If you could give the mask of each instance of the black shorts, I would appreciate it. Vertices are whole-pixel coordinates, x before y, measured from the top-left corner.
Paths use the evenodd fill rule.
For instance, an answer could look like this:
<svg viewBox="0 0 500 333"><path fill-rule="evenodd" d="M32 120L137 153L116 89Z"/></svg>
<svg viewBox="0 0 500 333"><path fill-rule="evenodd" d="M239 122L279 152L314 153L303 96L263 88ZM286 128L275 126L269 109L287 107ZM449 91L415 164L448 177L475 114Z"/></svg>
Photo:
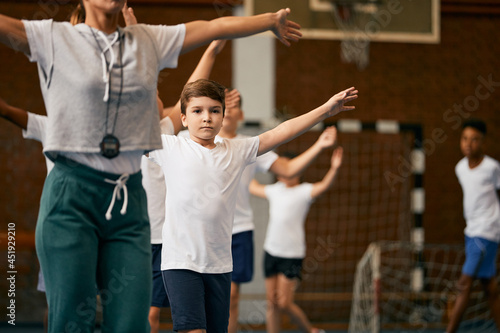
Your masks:
<svg viewBox="0 0 500 333"><path fill-rule="evenodd" d="M229 312L231 281L231 273L213 274L200 273L188 270L177 269L175 270L166 270L162 272L171 304L173 327L174 331L201 329L211 332L227 332L229 320Z"/></svg>
<svg viewBox="0 0 500 333"><path fill-rule="evenodd" d="M151 244L152 252L152 274L153 278L152 291L152 299L151 306L160 307L158 308L170 306L166 290L164 284L161 269L161 258L162 244Z"/></svg>
<svg viewBox="0 0 500 333"><path fill-rule="evenodd" d="M289 258L275 257L271 255L264 251L264 272L266 278L276 275L280 273L284 274L287 278L291 279L296 278L301 279L301 274L303 258Z"/></svg>
<svg viewBox="0 0 500 333"><path fill-rule="evenodd" d="M251 282L253 275L254 258L253 235L253 231L245 231L232 235L232 252L233 264L232 281L236 283L242 283Z"/></svg>

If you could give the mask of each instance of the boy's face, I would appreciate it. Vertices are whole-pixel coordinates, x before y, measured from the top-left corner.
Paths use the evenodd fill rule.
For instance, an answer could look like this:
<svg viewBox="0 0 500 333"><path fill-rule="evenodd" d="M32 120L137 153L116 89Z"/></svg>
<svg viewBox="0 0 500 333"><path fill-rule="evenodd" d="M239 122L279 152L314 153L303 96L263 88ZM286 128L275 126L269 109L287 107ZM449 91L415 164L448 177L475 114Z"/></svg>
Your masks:
<svg viewBox="0 0 500 333"><path fill-rule="evenodd" d="M460 142L460 147L463 154L465 156L468 158L477 158L482 156L483 134L479 131L471 127L467 127L463 129Z"/></svg>
<svg viewBox="0 0 500 333"><path fill-rule="evenodd" d="M187 127L189 131L191 139L196 142L212 142L221 129L223 120L223 111L221 103L208 97L193 97L188 102L186 106L186 114L181 114L181 118L183 126Z"/></svg>

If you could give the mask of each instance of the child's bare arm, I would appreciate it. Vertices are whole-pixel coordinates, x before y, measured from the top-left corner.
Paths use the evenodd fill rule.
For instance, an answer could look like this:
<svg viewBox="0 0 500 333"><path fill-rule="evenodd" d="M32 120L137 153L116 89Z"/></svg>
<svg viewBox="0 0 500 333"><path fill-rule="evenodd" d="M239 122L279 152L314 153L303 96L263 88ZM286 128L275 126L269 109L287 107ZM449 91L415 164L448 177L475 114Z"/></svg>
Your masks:
<svg viewBox="0 0 500 333"><path fill-rule="evenodd" d="M228 109L231 109L238 108L240 105L241 96L239 91L237 89L234 89L230 90L226 90L225 93L225 101L226 113Z"/></svg>
<svg viewBox="0 0 500 333"><path fill-rule="evenodd" d="M332 126L325 129L316 142L307 150L298 156L292 159L288 159L280 157L271 165L270 170L277 175L287 177L293 177L302 173L319 154L321 151L334 145L336 141L337 133L336 128Z"/></svg>
<svg viewBox="0 0 500 333"><path fill-rule="evenodd" d="M133 10L131 7L128 7L127 3L125 3L122 9L122 13L126 26L129 26L134 25L138 23L137 19Z"/></svg>
<svg viewBox="0 0 500 333"><path fill-rule="evenodd" d="M259 135L259 144L258 155L260 155L275 148L280 145L291 140L301 134L305 132L318 123L329 117L337 114L343 111L352 110L356 108L353 106L345 106L345 103L349 102L357 98L358 91L353 87L351 87L335 95L324 104L317 108L307 113L284 122L273 129L270 130Z"/></svg>
<svg viewBox="0 0 500 333"><path fill-rule="evenodd" d="M316 198L322 194L331 187L335 178L337 171L340 166L342 162L343 151L342 147L338 147L340 148L335 149L332 155L331 162L331 166L328 172L320 182L314 183L312 188L311 195L312 198Z"/></svg>
<svg viewBox="0 0 500 333"><path fill-rule="evenodd" d="M193 82L199 79L208 79L213 68L214 63L217 56L222 50L226 44L226 40L216 40L211 42L202 56L197 66L193 72L187 82Z"/></svg>
<svg viewBox="0 0 500 333"><path fill-rule="evenodd" d="M8 120L19 127L25 130L27 129L28 117L27 111L12 106L7 104L1 97L0 100L0 116Z"/></svg>
<svg viewBox="0 0 500 333"><path fill-rule="evenodd" d="M254 179L251 180L249 187L249 192L253 195L258 196L256 197L266 198L265 189L265 185L259 183Z"/></svg>
<svg viewBox="0 0 500 333"><path fill-rule="evenodd" d="M184 53L216 39L231 39L249 36L255 34L266 31L271 30L282 43L289 46L291 41L297 41L303 35L299 32L300 26L296 23L286 19L291 10L287 8L274 13L268 13L247 17L236 17L230 16L222 17L209 21L195 21L186 23L186 35L181 53Z"/></svg>
<svg viewBox="0 0 500 333"><path fill-rule="evenodd" d="M20 51L26 54L26 55L30 55L30 50L26 32L24 25L21 20L16 19L0 14L0 42L13 49L13 50Z"/></svg>

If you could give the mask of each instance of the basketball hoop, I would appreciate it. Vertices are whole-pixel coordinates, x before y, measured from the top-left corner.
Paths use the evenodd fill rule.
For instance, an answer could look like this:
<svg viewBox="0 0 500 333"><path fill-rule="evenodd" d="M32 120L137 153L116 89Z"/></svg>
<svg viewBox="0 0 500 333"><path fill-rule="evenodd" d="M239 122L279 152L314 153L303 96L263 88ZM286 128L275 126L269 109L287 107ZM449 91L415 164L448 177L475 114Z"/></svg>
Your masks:
<svg viewBox="0 0 500 333"><path fill-rule="evenodd" d="M341 42L341 60L346 63L354 63L360 71L364 69L369 65L369 47L370 41L367 34L363 31L362 23L366 17L374 14L377 10L378 1L348 0L330 0L332 5L332 16L339 30L342 31L344 36Z"/></svg>

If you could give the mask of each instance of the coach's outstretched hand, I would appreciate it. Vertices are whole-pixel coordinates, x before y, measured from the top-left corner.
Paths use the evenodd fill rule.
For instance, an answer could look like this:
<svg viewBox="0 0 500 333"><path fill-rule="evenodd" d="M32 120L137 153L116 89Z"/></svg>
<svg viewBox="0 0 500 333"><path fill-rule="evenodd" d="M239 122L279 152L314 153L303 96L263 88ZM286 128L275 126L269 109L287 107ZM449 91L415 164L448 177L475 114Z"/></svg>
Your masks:
<svg viewBox="0 0 500 333"><path fill-rule="evenodd" d="M299 30L301 28L299 24L288 20L287 17L290 13L290 8L285 8L287 9L282 9L277 12L276 13L277 18L275 27L272 30L276 36L284 45L289 46L292 44L288 41L291 41L297 42L302 35Z"/></svg>

